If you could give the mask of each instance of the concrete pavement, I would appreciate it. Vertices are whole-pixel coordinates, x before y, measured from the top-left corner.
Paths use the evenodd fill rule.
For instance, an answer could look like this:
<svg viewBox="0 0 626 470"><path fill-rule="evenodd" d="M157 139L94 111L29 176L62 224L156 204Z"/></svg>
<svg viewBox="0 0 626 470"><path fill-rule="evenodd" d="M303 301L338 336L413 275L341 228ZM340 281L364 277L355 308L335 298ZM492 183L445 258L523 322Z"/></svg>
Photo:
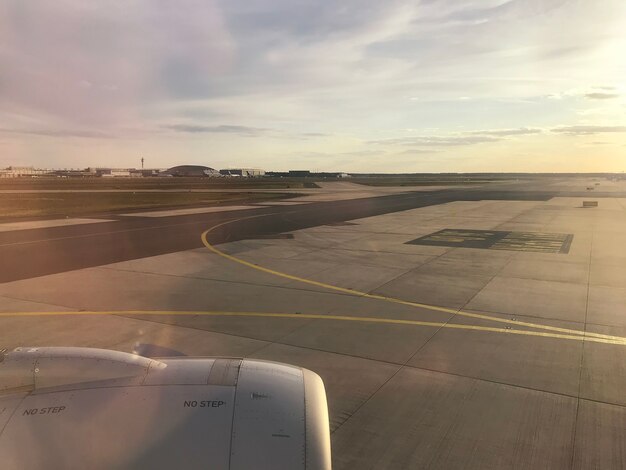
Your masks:
<svg viewBox="0 0 626 470"><path fill-rule="evenodd" d="M154 343L193 355L242 355L297 364L319 372L326 384L330 403L334 468L481 468L618 468L626 466L626 398L626 269L626 198L600 198L598 208L582 209L579 197L554 197L543 200L459 200L309 227L289 229L290 238L257 238L249 232L239 240L215 245L221 255L204 247L101 265L0 284L0 311L12 313L1 317L0 342L5 348L21 345L81 345L130 350L136 342ZM447 228L456 229L572 234L573 239L568 253L486 249L413 245L406 242ZM18 312L65 312L61 315L27 316ZM210 227L197 223L195 237Z"/></svg>

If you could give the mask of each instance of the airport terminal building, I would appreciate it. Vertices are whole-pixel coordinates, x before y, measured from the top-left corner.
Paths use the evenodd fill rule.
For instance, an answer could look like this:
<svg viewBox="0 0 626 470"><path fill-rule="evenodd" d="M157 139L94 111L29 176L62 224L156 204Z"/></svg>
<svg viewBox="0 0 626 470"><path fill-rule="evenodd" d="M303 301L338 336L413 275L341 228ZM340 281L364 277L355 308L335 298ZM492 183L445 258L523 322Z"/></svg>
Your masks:
<svg viewBox="0 0 626 470"><path fill-rule="evenodd" d="M235 168L233 169L223 169L219 171L220 175L224 176L245 177L258 177L265 176L265 171L261 169L243 168Z"/></svg>

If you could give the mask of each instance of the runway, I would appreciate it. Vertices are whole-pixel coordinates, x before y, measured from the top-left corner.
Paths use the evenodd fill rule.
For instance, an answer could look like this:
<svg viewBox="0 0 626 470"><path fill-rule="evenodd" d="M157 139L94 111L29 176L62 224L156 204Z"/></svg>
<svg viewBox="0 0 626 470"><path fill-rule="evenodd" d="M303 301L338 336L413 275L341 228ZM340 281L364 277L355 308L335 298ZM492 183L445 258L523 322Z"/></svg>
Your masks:
<svg viewBox="0 0 626 470"><path fill-rule="evenodd" d="M232 220L254 214L268 216L230 225L223 230L215 231L211 234L211 241L216 244L261 235L323 225L347 220L462 200L498 199L523 200L545 200L554 193L539 192L471 189L467 190L444 190L429 192L411 192L378 197L283 206L260 206L250 209L230 212L223 207L220 213L203 213L168 217L102 216L106 219L116 218L116 220L90 224L51 227L36 229L0 232L0 254L4 267L0 273L0 282L5 282L128 260L185 250L202 246L198 236L205 228L228 220Z"/></svg>
<svg viewBox="0 0 626 470"><path fill-rule="evenodd" d="M319 373L328 388L334 469L459 468L616 468L625 467L626 417L626 247L626 193L617 186L593 193L599 207L583 210L582 201L590 198L584 179L565 179L389 195L378 197L150 218L109 214L101 216L112 221L0 233L0 257L3 263L0 287L0 346L39 345L93 346L129 351L137 343L155 344L188 354L253 357L301 365Z"/></svg>

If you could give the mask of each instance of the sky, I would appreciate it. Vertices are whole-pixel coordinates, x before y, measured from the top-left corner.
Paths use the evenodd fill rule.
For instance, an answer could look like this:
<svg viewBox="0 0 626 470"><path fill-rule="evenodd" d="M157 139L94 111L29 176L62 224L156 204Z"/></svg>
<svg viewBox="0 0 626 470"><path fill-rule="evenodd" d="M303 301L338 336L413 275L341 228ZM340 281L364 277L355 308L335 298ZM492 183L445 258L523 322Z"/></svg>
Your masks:
<svg viewBox="0 0 626 470"><path fill-rule="evenodd" d="M387 1L273 0L3 0L0 4L0 167L23 165L62 168L95 166L140 167L143 156L146 166L163 168L179 164L203 164L214 168L255 167L270 170L307 169L317 171L377 172L578 172L626 171L626 3L622 0L455 0Z"/></svg>

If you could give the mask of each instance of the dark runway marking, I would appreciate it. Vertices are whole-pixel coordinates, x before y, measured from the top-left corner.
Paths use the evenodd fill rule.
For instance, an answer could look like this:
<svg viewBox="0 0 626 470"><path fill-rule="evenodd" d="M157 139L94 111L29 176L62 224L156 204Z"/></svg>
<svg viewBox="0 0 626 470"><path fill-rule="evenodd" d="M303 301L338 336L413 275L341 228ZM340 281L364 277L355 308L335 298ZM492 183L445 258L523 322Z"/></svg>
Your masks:
<svg viewBox="0 0 626 470"><path fill-rule="evenodd" d="M408 242L406 244L454 247L519 251L568 254L573 238L573 234L544 233L478 230L464 229L445 229Z"/></svg>

